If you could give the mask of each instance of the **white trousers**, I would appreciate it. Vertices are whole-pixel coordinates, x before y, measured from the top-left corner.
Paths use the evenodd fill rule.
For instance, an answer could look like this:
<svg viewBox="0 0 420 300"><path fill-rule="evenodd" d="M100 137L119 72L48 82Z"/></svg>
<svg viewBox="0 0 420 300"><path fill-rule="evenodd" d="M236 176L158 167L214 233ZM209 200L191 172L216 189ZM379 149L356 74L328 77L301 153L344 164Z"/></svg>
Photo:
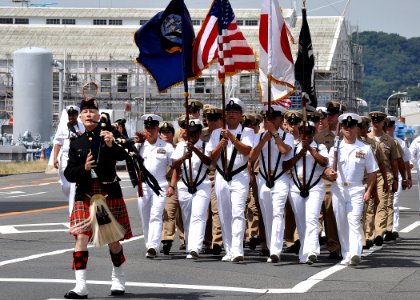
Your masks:
<svg viewBox="0 0 420 300"><path fill-rule="evenodd" d="M160 196L156 195L151 188L150 188L145 184L143 184L143 197L138 197L138 206L141 219L144 237L145 244L147 249L152 248L159 251L160 245L162 232L163 212L165 205L166 197L164 185L160 184L163 191L160 192Z"/></svg>
<svg viewBox="0 0 420 300"><path fill-rule="evenodd" d="M244 218L246 200L248 195L249 185L249 178L248 171L245 170L234 176L230 182L225 181L218 171L216 172L215 183L215 192L217 200L222 232L223 244L227 255L238 256L243 256L243 242L245 226L245 216Z"/></svg>
<svg viewBox="0 0 420 300"><path fill-rule="evenodd" d="M393 204L393 208L394 212L393 217L393 226L392 231L394 232L398 232L399 230L399 200L401 195L402 189L402 178L399 174L398 181L398 188L397 192L394 193Z"/></svg>
<svg viewBox="0 0 420 300"><path fill-rule="evenodd" d="M184 229L185 243L187 252L196 251L197 253L201 250L204 238L207 218L207 212L210 201L211 187L210 181L206 181L199 185L196 194L190 194L183 183L178 183L178 198L181 210Z"/></svg>
<svg viewBox="0 0 420 300"><path fill-rule="evenodd" d="M420 169L418 166L417 169L417 181L419 196L419 213L420 211Z"/></svg>
<svg viewBox="0 0 420 300"><path fill-rule="evenodd" d="M270 250L270 254L280 255L283 246L284 228L285 227L284 220L284 209L287 199L289 191L289 181L287 175L285 174L276 181L273 188L268 188L265 181L260 174L258 175L259 201L266 234L266 240L267 246Z"/></svg>
<svg viewBox="0 0 420 300"><path fill-rule="evenodd" d="M301 245L299 253L299 261L302 263L306 263L307 259L310 254L314 254L318 256L320 253L318 220L325 194L324 182L321 180L318 184L311 189L308 197L303 199L300 195L300 191L296 188L292 186L290 193L290 203L295 216L296 225L298 232ZM291 184L295 185L292 181Z"/></svg>
<svg viewBox="0 0 420 300"><path fill-rule="evenodd" d="M336 182L334 182L331 188L334 214L336 219L339 239L341 245L341 249L343 260L348 261L355 255L361 256L363 244L362 237L362 230L361 223L364 204L363 196L366 188L363 185L346 187L340 185Z"/></svg>
<svg viewBox="0 0 420 300"><path fill-rule="evenodd" d="M76 188L76 184L74 183L68 182L64 175L64 171L66 168L68 160L68 156L62 154L59 158L59 167L58 171L59 175L59 182L61 186L62 191L64 195L68 200L69 206L69 215L70 215L73 209L74 205L74 201Z"/></svg>

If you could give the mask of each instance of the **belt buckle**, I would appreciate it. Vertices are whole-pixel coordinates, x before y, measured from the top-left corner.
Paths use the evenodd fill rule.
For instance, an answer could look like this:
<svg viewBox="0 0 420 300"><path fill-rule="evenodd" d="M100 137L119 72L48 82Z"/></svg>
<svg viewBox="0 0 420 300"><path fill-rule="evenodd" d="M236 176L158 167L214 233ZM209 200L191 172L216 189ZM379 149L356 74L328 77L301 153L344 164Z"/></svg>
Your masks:
<svg viewBox="0 0 420 300"><path fill-rule="evenodd" d="M350 186L350 183L348 182L343 182L343 185L346 187Z"/></svg>

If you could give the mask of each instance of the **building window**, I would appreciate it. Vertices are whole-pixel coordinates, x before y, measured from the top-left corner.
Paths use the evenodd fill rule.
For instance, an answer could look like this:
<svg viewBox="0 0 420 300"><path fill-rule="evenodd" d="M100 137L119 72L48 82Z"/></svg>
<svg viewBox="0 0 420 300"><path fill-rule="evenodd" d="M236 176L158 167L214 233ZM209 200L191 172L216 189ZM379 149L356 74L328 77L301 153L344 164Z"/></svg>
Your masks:
<svg viewBox="0 0 420 300"><path fill-rule="evenodd" d="M55 25L60 24L60 19L47 19L46 22L46 24L51 24Z"/></svg>
<svg viewBox="0 0 420 300"><path fill-rule="evenodd" d="M13 24L13 18L0 18L0 24Z"/></svg>
<svg viewBox="0 0 420 300"><path fill-rule="evenodd" d="M120 92L127 92L127 74L122 74L117 77L117 91Z"/></svg>
<svg viewBox="0 0 420 300"><path fill-rule="evenodd" d="M62 24L65 25L74 25L76 24L76 20L74 19L62 19Z"/></svg>
<svg viewBox="0 0 420 300"><path fill-rule="evenodd" d="M212 93L213 87L213 79L209 77L200 77L195 80L195 93L200 94L208 94Z"/></svg>
<svg viewBox="0 0 420 300"><path fill-rule="evenodd" d="M111 74L109 73L102 73L101 76L101 83L100 88L101 92L111 92Z"/></svg>
<svg viewBox="0 0 420 300"><path fill-rule="evenodd" d="M107 25L107 20L103 19L94 19L93 21L93 25Z"/></svg>
<svg viewBox="0 0 420 300"><path fill-rule="evenodd" d="M248 94L251 92L252 88L252 79L251 75L240 75L240 80L239 84L240 88L240 93L244 94Z"/></svg>
<svg viewBox="0 0 420 300"><path fill-rule="evenodd" d="M78 82L77 74L73 74L75 73L71 74L67 74L67 81L69 86L73 87L77 86Z"/></svg>
<svg viewBox="0 0 420 300"><path fill-rule="evenodd" d="M140 21L140 25L144 25L149 21L147 20L141 19Z"/></svg>
<svg viewBox="0 0 420 300"><path fill-rule="evenodd" d="M195 26L200 26L201 25L201 21L196 19L192 19L192 25Z"/></svg>
<svg viewBox="0 0 420 300"><path fill-rule="evenodd" d="M245 20L245 26L258 26L258 20Z"/></svg>
<svg viewBox="0 0 420 300"><path fill-rule="evenodd" d="M243 20L236 20L237 25L239 26L243 26L244 22Z"/></svg>
<svg viewBox="0 0 420 300"><path fill-rule="evenodd" d="M29 19L25 18L15 18L15 24L29 24Z"/></svg>
<svg viewBox="0 0 420 300"><path fill-rule="evenodd" d="M123 21L121 20L109 20L109 25L122 25L123 23Z"/></svg>

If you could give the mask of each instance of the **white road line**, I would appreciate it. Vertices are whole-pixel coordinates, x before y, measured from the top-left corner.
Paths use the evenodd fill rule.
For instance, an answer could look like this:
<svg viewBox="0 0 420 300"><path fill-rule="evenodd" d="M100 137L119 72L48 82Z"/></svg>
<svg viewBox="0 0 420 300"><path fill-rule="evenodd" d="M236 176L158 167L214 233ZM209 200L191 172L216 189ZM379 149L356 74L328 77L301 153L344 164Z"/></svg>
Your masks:
<svg viewBox="0 0 420 300"><path fill-rule="evenodd" d="M74 248L69 248L71 249L66 249L58 250L50 252L43 253L32 255L25 257L19 258L3 261L0 262L0 267L3 266L19 262L27 261L49 256L57 255L72 251L74 251ZM139 239L144 238L144 234L140 236L134 237L128 240L122 242L123 244L125 243L134 241ZM90 245L87 247L92 248L93 246L94 245Z"/></svg>
<svg viewBox="0 0 420 300"><path fill-rule="evenodd" d="M417 221L415 222L410 225L399 231L401 233L407 233L411 231L420 226L420 221Z"/></svg>
<svg viewBox="0 0 420 300"><path fill-rule="evenodd" d="M400 206L399 205L399 210L411 210L411 208Z"/></svg>
<svg viewBox="0 0 420 300"><path fill-rule="evenodd" d="M40 192L36 193L28 194L20 195L5 197L6 198L12 198L25 197L30 196L44 194L48 192Z"/></svg>
<svg viewBox="0 0 420 300"><path fill-rule="evenodd" d="M21 194L26 192L20 191L11 191L9 192L0 192L0 194Z"/></svg>

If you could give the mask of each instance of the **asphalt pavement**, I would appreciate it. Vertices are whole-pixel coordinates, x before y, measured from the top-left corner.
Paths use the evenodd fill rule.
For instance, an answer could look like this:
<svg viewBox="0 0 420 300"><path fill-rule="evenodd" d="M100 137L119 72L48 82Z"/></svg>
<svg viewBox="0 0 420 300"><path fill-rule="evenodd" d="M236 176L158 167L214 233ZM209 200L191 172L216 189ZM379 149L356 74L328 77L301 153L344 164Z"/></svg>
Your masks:
<svg viewBox="0 0 420 300"><path fill-rule="evenodd" d="M411 190L403 191L401 196L400 237L398 241L385 244L381 247L374 247L364 253L361 264L356 267L340 266L337 261L328 260L324 247L317 263L312 266L299 263L295 254L282 254L280 263L268 264L258 251L245 250L245 262L238 264L220 262L221 256L203 255L196 261L186 260L177 238L170 256L160 254L154 261L145 257L145 247L136 200L136 191L132 187L126 175L122 173L123 179L121 183L135 237L124 243L124 251L127 261L124 266L127 278L126 299L345 299L418 299L420 291L420 224L417 181ZM74 286L74 274L71 268L74 239L68 233L68 207L55 174L36 173L0 177L0 299L63 299L63 294ZM98 248L91 247L89 251L88 276L89 299L103 299L116 298L109 295L112 264L106 247Z"/></svg>

